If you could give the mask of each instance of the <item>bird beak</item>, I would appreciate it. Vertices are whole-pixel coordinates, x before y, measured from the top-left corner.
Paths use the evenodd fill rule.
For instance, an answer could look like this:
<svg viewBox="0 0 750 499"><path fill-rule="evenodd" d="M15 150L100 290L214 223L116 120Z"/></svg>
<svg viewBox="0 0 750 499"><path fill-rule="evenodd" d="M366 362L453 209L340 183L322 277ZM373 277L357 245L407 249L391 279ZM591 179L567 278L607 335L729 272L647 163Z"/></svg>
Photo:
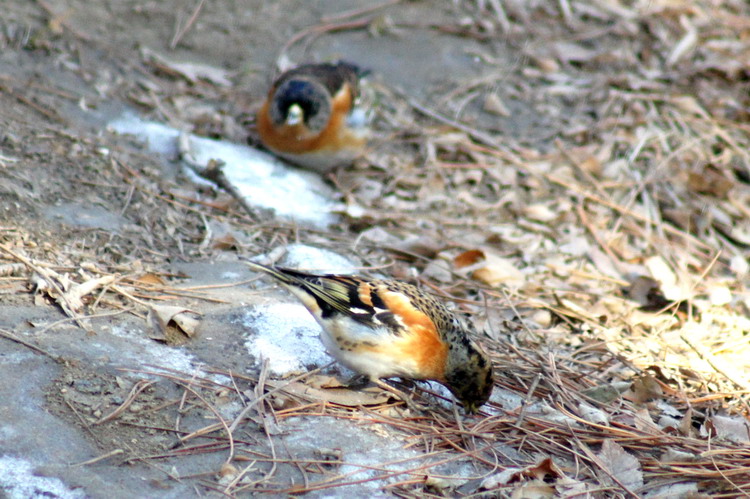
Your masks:
<svg viewBox="0 0 750 499"><path fill-rule="evenodd" d="M287 113L286 124L290 126L297 125L301 123L303 119L304 113L301 107L297 104L292 104L289 108Z"/></svg>
<svg viewBox="0 0 750 499"><path fill-rule="evenodd" d="M471 414L472 415L477 413L478 412L478 408L476 404L472 402L473 403L467 403L464 405L465 411L467 414Z"/></svg>

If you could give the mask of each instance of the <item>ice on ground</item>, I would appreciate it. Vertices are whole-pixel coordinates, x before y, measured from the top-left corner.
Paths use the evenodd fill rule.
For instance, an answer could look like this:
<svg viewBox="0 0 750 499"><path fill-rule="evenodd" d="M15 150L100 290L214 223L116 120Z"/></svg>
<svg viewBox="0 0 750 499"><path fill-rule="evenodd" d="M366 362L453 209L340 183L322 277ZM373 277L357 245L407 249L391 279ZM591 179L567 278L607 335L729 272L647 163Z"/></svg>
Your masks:
<svg viewBox="0 0 750 499"><path fill-rule="evenodd" d="M111 358L120 359L126 358L128 362L132 362L142 366L147 364L155 366L169 368L183 373L196 374L200 372L194 357L182 349L160 344L146 337L140 332L135 332L126 327L116 326L110 330L113 335L123 338L143 348L139 349L119 349ZM97 345L93 345L105 348L105 344Z"/></svg>
<svg viewBox="0 0 750 499"><path fill-rule="evenodd" d="M291 244L286 247L286 253L281 262L283 266L291 268L309 271L316 273L347 274L353 274L358 270L358 266L349 259L332 251L302 244Z"/></svg>
<svg viewBox="0 0 750 499"><path fill-rule="evenodd" d="M334 192L314 173L295 169L286 165L271 155L243 145L209 139L190 135L191 152L199 164L205 165L212 159L224 161L223 173L252 206L274 210L279 216L293 220L312 224L319 227L327 227L339 219L333 212L339 207L333 200ZM171 158L176 157L178 152L177 141L181 131L160 123L145 121L129 112L109 123L108 127L116 133L132 135L146 142L149 150ZM189 176L197 183L207 183L187 168Z"/></svg>
<svg viewBox="0 0 750 499"><path fill-rule="evenodd" d="M320 340L320 327L304 306L296 303L277 303L266 305L261 305L248 309L242 320L242 325L249 331L245 346L250 354L254 357L259 368L267 358L269 371L276 376L285 376L298 373L327 364L333 360L326 352Z"/></svg>
<svg viewBox="0 0 750 499"><path fill-rule="evenodd" d="M59 478L35 476L32 464L24 459L3 455L0 459L0 495L7 494L8 499L23 499L41 497L51 497L63 499L83 499L87 496L83 491L70 489Z"/></svg>

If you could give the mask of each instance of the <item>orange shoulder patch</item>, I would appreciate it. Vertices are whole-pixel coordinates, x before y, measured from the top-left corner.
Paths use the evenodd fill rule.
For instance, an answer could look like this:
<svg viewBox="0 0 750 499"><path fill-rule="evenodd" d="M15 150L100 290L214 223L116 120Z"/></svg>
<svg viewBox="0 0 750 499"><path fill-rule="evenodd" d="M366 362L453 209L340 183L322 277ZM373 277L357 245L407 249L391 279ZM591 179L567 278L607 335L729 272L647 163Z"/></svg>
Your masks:
<svg viewBox="0 0 750 499"><path fill-rule="evenodd" d="M331 116L329 122L323 130L316 135L312 135L304 124L299 124L292 126L283 125L279 127L273 124L269 116L269 104L270 96L264 103L257 116L257 126L258 132L265 145L271 149L290 154L301 154L309 152L331 150L335 151L350 146L353 139L350 133L346 133L346 120L354 102L349 84L344 84L332 99L331 106ZM365 139L358 139L363 145Z"/></svg>
<svg viewBox="0 0 750 499"><path fill-rule="evenodd" d="M396 342L404 356L412 357L417 363L419 371L419 377L425 379L444 380L448 351L448 346L442 339L433 321L424 313L413 306L410 299L402 293L390 291L384 291L380 296L390 311L399 316L410 332L401 340Z"/></svg>

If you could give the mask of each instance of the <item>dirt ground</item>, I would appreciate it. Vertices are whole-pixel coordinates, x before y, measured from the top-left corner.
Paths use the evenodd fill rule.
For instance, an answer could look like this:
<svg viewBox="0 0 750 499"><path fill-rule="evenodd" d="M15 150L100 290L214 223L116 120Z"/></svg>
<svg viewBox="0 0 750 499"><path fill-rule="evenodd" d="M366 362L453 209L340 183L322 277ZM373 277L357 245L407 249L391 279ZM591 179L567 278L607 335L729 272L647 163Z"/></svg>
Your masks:
<svg viewBox="0 0 750 499"><path fill-rule="evenodd" d="M745 1L405 1L273 1L5 0L0 23L0 492L12 497L178 497L218 495L577 497L737 497L750 494L750 345L750 154L750 7ZM451 300L455 307L475 319L498 374L496 393L480 416L463 418L429 385L409 389L434 404L434 413L414 415L381 393L326 388L341 371L317 361L281 374L251 348L259 311L289 296L256 280L240 259L270 253L289 258L291 243L331 250L364 271L409 280ZM341 207L336 223L321 229L261 211L246 213L225 191L191 181L175 158L154 154L141 140L113 133L109 124L126 112L204 137L254 145L253 115L279 65L347 59L368 68L375 136L364 158L324 179ZM306 339L316 326L289 318L294 337Z"/></svg>

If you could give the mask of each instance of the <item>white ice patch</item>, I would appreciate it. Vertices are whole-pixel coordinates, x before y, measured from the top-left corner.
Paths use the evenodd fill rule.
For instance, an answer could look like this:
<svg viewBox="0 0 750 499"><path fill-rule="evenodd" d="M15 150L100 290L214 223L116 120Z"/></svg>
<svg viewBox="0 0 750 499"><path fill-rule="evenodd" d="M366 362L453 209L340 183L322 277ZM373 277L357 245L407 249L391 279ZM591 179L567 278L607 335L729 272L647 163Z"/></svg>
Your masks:
<svg viewBox="0 0 750 499"><path fill-rule="evenodd" d="M333 201L333 191L316 174L289 167L273 156L244 145L203 138L190 135L191 152L199 164L205 165L212 159L224 161L223 173L251 205L274 210L280 216L296 221L307 222L319 227L326 227L336 222L338 218L333 212L339 205ZM110 123L109 128L119 134L128 134L146 142L149 150L171 158L176 157L178 152L177 143L180 131L159 123L144 121L132 114L128 113ZM189 176L197 183L207 183L186 167Z"/></svg>
<svg viewBox="0 0 750 499"><path fill-rule="evenodd" d="M315 320L301 304L291 303L277 303L253 307L246 312L242 325L247 329L247 338L245 345L249 352L256 360L257 366L261 367L263 360L268 359L270 372L276 376L286 376L324 365L333 360L326 352L319 338L321 329Z"/></svg>
<svg viewBox="0 0 750 499"><path fill-rule="evenodd" d="M52 477L43 477L34 475L32 464L24 459L3 455L0 459L0 495L7 494L8 499L22 499L48 497L64 499L83 499L87 496L83 491L70 489L60 479Z"/></svg>
<svg viewBox="0 0 750 499"><path fill-rule="evenodd" d="M196 365L195 357L181 349L160 344L146 337L140 332L135 332L120 326L111 327L111 334L126 339L144 348L140 349L125 350L119 349L113 353L112 358L124 359L136 365L143 366L147 365L169 368L183 373L196 374L200 372ZM101 345L102 349L106 347L105 343Z"/></svg>
<svg viewBox="0 0 750 499"><path fill-rule="evenodd" d="M350 274L357 272L357 265L347 258L332 251L302 244L291 244L286 247L286 253L280 263L284 266L290 268L308 271L315 273Z"/></svg>

